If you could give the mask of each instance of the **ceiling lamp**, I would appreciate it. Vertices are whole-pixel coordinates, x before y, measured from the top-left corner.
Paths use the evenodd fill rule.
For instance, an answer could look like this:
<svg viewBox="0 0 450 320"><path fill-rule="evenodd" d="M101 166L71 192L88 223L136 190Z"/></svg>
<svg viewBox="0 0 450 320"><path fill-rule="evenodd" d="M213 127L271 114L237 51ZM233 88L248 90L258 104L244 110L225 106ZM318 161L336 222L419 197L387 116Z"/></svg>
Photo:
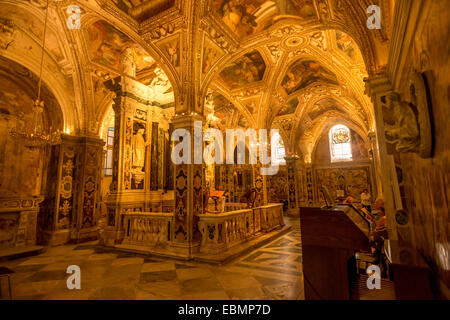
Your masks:
<svg viewBox="0 0 450 320"><path fill-rule="evenodd" d="M11 135L16 138L22 140L23 144L24 145L29 148L39 148L48 145L58 144L60 141L60 134L59 130L46 130L44 124L44 101L41 100L41 91L42 79L43 65L45 50L45 45L47 25L49 0L47 0L45 11L45 18L41 58L37 100L34 101L34 105L32 106L33 114L31 125L26 125L24 121L18 119L16 129L10 132Z"/></svg>

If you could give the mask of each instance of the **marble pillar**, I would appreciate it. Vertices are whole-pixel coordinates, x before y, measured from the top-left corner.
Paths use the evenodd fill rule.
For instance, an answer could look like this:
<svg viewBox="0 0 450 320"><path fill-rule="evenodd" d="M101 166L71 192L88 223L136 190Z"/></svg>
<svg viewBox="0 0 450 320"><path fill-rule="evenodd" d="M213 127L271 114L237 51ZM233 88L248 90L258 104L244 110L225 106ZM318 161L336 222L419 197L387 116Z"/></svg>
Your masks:
<svg viewBox="0 0 450 320"><path fill-rule="evenodd" d="M103 141L93 137L82 137L63 135L59 145L52 146L51 156L47 173L47 193L42 205L38 223L40 231L40 243L51 245L60 245L69 242L77 242L97 239L98 234L96 219L99 209L99 197L101 178L101 171L103 159Z"/></svg>
<svg viewBox="0 0 450 320"><path fill-rule="evenodd" d="M199 215L203 213L203 161L196 161L195 153L202 155L202 137L197 136L203 132L201 126L195 130L195 122L204 120L198 115L177 115L172 121L174 132L178 129L185 130L186 134L182 139L190 139L191 153L189 163L175 164L174 175L175 208L174 217L174 223L171 232L172 246L171 250L183 257L187 258L191 258L193 254L199 251L201 238L201 234L198 227ZM177 144L183 142L175 142L175 148Z"/></svg>
<svg viewBox="0 0 450 320"><path fill-rule="evenodd" d="M383 105L382 98L392 92L391 83L386 75L380 75L369 78L366 83L366 92L371 98L374 105L376 141L377 148L374 149L375 168L379 169L381 176L381 183L382 191L378 190L378 194L383 198L385 205L386 215L388 223L388 230L389 238L393 240L398 240L397 229L397 225L395 219L395 213L403 208L398 184L398 180L396 170L394 156L388 152L388 148L386 144L383 111Z"/></svg>
<svg viewBox="0 0 450 320"><path fill-rule="evenodd" d="M299 215L299 209L300 205L299 196L300 192L299 191L299 156L287 156L285 157L287 169L288 189L288 215L297 216Z"/></svg>

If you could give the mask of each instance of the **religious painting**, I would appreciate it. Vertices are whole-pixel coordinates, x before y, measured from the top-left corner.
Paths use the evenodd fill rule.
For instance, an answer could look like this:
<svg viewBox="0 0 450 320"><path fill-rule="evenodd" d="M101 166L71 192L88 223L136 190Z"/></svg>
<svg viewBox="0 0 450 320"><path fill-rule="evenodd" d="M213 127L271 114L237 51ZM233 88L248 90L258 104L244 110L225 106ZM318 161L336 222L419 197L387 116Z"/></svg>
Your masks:
<svg viewBox="0 0 450 320"><path fill-rule="evenodd" d="M324 114L329 111L345 111L334 99L330 99L328 98L318 102L313 106L311 108L309 112L308 113L309 119L314 120L318 118Z"/></svg>
<svg viewBox="0 0 450 320"><path fill-rule="evenodd" d="M368 159L368 151L366 145L364 141L359 134L352 130L350 130L351 134L351 136L352 158L355 160L359 160Z"/></svg>
<svg viewBox="0 0 450 320"><path fill-rule="evenodd" d="M219 119L218 122L219 127L226 127L227 125L228 120L232 119L232 115L236 112L236 109L234 105L226 98L223 95L219 94L214 94L213 96L214 110L214 115Z"/></svg>
<svg viewBox="0 0 450 320"><path fill-rule="evenodd" d="M162 49L165 54L169 59L171 63L174 67L179 67L180 65L180 45L179 36L175 36L168 39L164 39L164 40L158 43L158 44Z"/></svg>
<svg viewBox="0 0 450 320"><path fill-rule="evenodd" d="M156 5L148 6L141 7L147 1L141 0L112 0L119 9L124 12L130 15L138 21L141 22L145 20L155 16L160 13L170 8L175 4L175 0L166 0L157 2ZM138 8L140 9L134 10L133 9L140 7Z"/></svg>
<svg viewBox="0 0 450 320"><path fill-rule="evenodd" d="M352 60L354 61L362 59L358 48L356 44L352 38L348 35L345 33L338 31L336 31L336 44L339 50L340 50L345 54Z"/></svg>
<svg viewBox="0 0 450 320"><path fill-rule="evenodd" d="M9 213L5 214L0 214L0 248L5 248L14 246L15 238L18 226L19 214L17 213Z"/></svg>
<svg viewBox="0 0 450 320"><path fill-rule="evenodd" d="M248 124L247 118L244 116L240 116L239 120L238 121L238 126L244 128L248 128L249 125Z"/></svg>
<svg viewBox="0 0 450 320"><path fill-rule="evenodd" d="M133 55L136 65L136 71L140 71L149 68L154 67L156 64L153 58L148 55L143 49L135 44L124 34L111 25L103 21L97 21L88 28L88 35L90 44L92 61L113 69L119 72L120 68L120 58L123 50L127 47L133 47Z"/></svg>
<svg viewBox="0 0 450 320"><path fill-rule="evenodd" d="M295 113L297 107L299 102L298 98L297 97L295 98L290 100L286 105L281 108L277 115L278 116L282 116L291 114Z"/></svg>
<svg viewBox="0 0 450 320"><path fill-rule="evenodd" d="M291 94L297 91L306 87L312 83L318 81L322 81L328 83L337 85L338 84L336 75L327 69L322 66L317 62L308 60L309 61L298 61L291 66L288 70L281 84L285 90L287 94Z"/></svg>
<svg viewBox="0 0 450 320"><path fill-rule="evenodd" d="M260 100L260 99L259 95L258 97L254 98L244 101L243 102L247 109L250 114L253 114L257 112Z"/></svg>
<svg viewBox="0 0 450 320"><path fill-rule="evenodd" d="M205 43L203 51L202 66L202 73L207 73L218 59L222 56L222 53L218 48L213 42L206 38L205 39Z"/></svg>
<svg viewBox="0 0 450 320"><path fill-rule="evenodd" d="M273 1L261 0L213 0L212 5L213 11L219 15L223 21L237 37L242 38L252 34L256 31L261 30L269 26L273 23L275 17L279 15L291 15L298 16L305 19L311 18L316 16L313 0L277 0ZM266 16L263 18L258 13L263 11ZM271 12L268 16L266 12Z"/></svg>
<svg viewBox="0 0 450 320"><path fill-rule="evenodd" d="M22 31L36 40L41 44L43 40L43 33L42 22L32 14L20 8L3 4L0 8L0 18L8 18L3 20L13 21L13 26L2 23L3 32L14 32L15 36L15 41L20 42L20 46L27 47L30 45L26 41L24 36L16 36ZM52 30L47 29L46 36L46 42L45 46L47 51L52 55L54 59L58 62L62 61L64 58L58 38Z"/></svg>
<svg viewBox="0 0 450 320"><path fill-rule="evenodd" d="M342 168L332 168L316 169L315 171L317 191L321 201L324 201L319 188L322 185L327 186L333 198L337 198L337 191L342 190L346 196L351 196L358 201L362 192L366 189L370 192L371 188L370 168L367 166L362 167Z"/></svg>
<svg viewBox="0 0 450 320"><path fill-rule="evenodd" d="M262 80L263 78L266 67L264 60L259 52L256 50L242 56L226 67L223 70L220 74L221 77L230 89L234 89Z"/></svg>
<svg viewBox="0 0 450 320"><path fill-rule="evenodd" d="M283 200L288 200L288 183L287 170L285 166L282 166L276 175L266 176L266 181L268 201L271 203L278 203Z"/></svg>

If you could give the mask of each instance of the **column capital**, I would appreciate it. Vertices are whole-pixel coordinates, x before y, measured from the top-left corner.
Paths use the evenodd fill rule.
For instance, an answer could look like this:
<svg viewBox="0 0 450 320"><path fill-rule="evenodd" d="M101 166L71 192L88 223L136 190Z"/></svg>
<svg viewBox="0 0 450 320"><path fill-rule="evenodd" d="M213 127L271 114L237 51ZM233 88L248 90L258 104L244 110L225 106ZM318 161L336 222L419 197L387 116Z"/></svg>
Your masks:
<svg viewBox="0 0 450 320"><path fill-rule="evenodd" d="M289 154L284 157L286 161L286 162L293 161L298 161L300 160L300 156L299 156L295 154Z"/></svg>
<svg viewBox="0 0 450 320"><path fill-rule="evenodd" d="M194 120L195 121L201 121L201 122L205 121L205 117L201 114L200 114L193 112L188 114L183 113L176 115L171 119L172 123L175 128L178 128L184 125L188 127L193 125Z"/></svg>
<svg viewBox="0 0 450 320"><path fill-rule="evenodd" d="M370 97L373 99L374 96L381 94L386 94L392 91L392 85L390 80L387 74L383 73L378 75L372 76L364 80L365 84L365 93Z"/></svg>

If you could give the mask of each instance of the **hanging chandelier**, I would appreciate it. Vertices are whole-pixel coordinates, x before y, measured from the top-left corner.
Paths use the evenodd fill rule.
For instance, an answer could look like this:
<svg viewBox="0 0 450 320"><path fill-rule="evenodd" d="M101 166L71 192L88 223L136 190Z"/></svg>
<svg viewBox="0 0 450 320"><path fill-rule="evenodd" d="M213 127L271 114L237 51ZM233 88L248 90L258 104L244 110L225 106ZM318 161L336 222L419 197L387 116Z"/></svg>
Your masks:
<svg viewBox="0 0 450 320"><path fill-rule="evenodd" d="M15 129L9 133L10 135L17 139L21 140L23 145L29 148L41 148L47 145L52 145L60 143L60 139L61 135L59 130L54 130L50 126L50 130L46 130L44 123L44 102L41 98L42 75L45 50L45 44L47 27L49 0L47 0L45 11L45 18L42 48L42 54L41 58L39 79L38 86L38 94L33 106L32 105L33 115L31 124L27 124L23 119L18 119Z"/></svg>

